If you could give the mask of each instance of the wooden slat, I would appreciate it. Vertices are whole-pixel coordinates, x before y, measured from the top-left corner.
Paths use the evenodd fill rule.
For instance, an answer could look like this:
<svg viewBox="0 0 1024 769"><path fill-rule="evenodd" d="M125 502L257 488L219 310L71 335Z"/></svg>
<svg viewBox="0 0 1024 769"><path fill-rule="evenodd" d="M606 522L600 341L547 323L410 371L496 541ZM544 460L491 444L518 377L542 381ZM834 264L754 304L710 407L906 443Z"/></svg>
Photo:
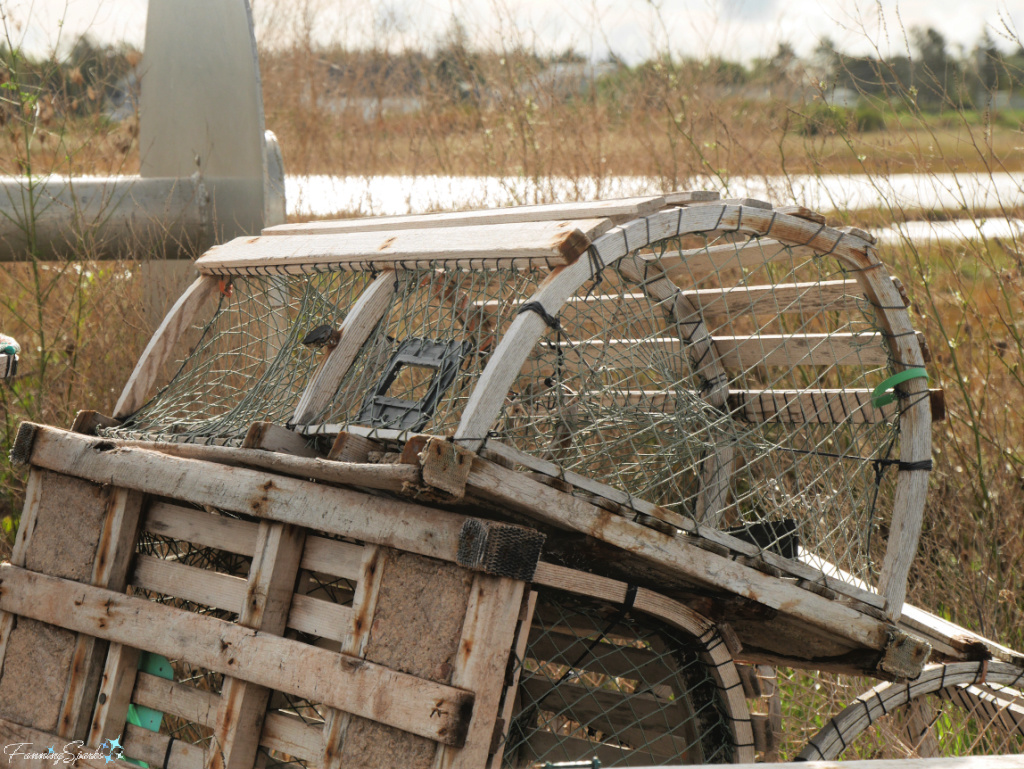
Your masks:
<svg viewBox="0 0 1024 769"><path fill-rule="evenodd" d="M184 540L205 547L214 548L247 556L254 555L258 524L159 501L150 507L145 520L146 531L175 539ZM359 575L363 546L315 536L307 536L300 568L344 579L355 580Z"/></svg>
<svg viewBox="0 0 1024 769"><path fill-rule="evenodd" d="M516 636L512 648L512 656L509 661L511 676L505 676L505 686L499 718L502 729L501 739L489 765L489 769L500 769L504 752L506 748L511 724L518 697L518 686L524 668L523 664L538 595L536 591L531 591L524 597L517 620Z"/></svg>
<svg viewBox="0 0 1024 769"><path fill-rule="evenodd" d="M245 593L238 624L265 634L280 635L284 632L291 607L306 533L304 529L294 525L263 521L259 525L255 554L249 570ZM208 769L250 769L254 764L270 694L269 688L235 677L225 677L214 732L214 744L218 747L212 754Z"/></svg>
<svg viewBox="0 0 1024 769"><path fill-rule="evenodd" d="M5 719L0 720L0 756L5 756L4 766L17 766L23 769L52 769L56 766L72 766L84 769L133 769L134 765L122 760L111 760L89 757L94 751L50 733L20 725ZM48 750L52 745L59 754L57 758L48 754Z"/></svg>
<svg viewBox="0 0 1024 769"><path fill-rule="evenodd" d="M175 344L181 336L193 323L207 302L217 293L218 281L214 278L202 276L189 286L175 303L151 338L123 389L112 415L119 420L134 412L143 405L164 365L170 358Z"/></svg>
<svg viewBox="0 0 1024 769"><path fill-rule="evenodd" d="M165 769L202 769L206 766L207 754L202 748L134 725L127 725L124 737L124 748L127 756L147 763L151 766L167 767Z"/></svg>
<svg viewBox="0 0 1024 769"><path fill-rule="evenodd" d="M835 365L858 366L881 366L888 363L889 357L882 334L872 332L856 334L843 332L828 334L769 334L738 336L711 336L723 366L745 370L758 366L780 366L789 367L801 365L830 366ZM635 351L642 357L646 351L654 351L669 358L683 356L687 346L678 338L659 338L592 340L560 343L564 349L579 351L585 362L596 361L607 367L645 367L645 358L601 360L602 355L626 356ZM562 367L572 366L573 356L568 355ZM539 350L546 353L549 348L545 346Z"/></svg>
<svg viewBox="0 0 1024 769"><path fill-rule="evenodd" d="M392 491L401 489L403 484L416 482L415 471L406 466L372 464L340 463L326 459L298 457L280 453L218 445L126 440L115 439L109 441L114 445L129 447L178 457L219 463L233 467L248 467L261 469L305 479L313 478L333 483Z"/></svg>
<svg viewBox="0 0 1024 769"><path fill-rule="evenodd" d="M392 303L397 285L397 279L394 273L389 271L377 277L361 294L347 314L339 330L340 340L327 354L304 390L294 412L293 423L298 424L308 424L330 403L342 380L369 336Z"/></svg>
<svg viewBox="0 0 1024 769"><path fill-rule="evenodd" d="M473 691L476 698L465 746L460 749L442 748L433 765L439 769L480 769L487 766L503 687L505 673L525 584L521 581L478 573L474 578L462 634L451 680L452 685Z"/></svg>
<svg viewBox="0 0 1024 769"><path fill-rule="evenodd" d="M588 218L549 222L479 225L441 229L415 229L386 232L364 232L320 235L285 235L239 238L211 249L194 264L203 275L259 272L269 274L304 274L312 271L314 267L342 269L392 269L436 265L461 266L552 267L573 263L595 239L613 226L609 219Z"/></svg>
<svg viewBox="0 0 1024 769"><path fill-rule="evenodd" d="M664 196L643 196L590 202L563 203L417 215L391 216L286 224L264 229L262 235L317 235L362 232L384 232L417 229L449 228L476 225L522 223L587 218L609 218L616 222L639 217L659 210L668 204ZM694 199L696 195L717 197L717 193L690 193L672 193L673 205L683 204Z"/></svg>
<svg viewBox="0 0 1024 769"><path fill-rule="evenodd" d="M814 255L815 249L805 246L790 246L769 238L755 239L747 241L715 245L707 247L666 253L661 257L662 264L666 267L668 277L677 285L684 287L691 285L693 281L724 268L754 267L779 258L806 258Z"/></svg>
<svg viewBox="0 0 1024 769"><path fill-rule="evenodd" d="M854 609L811 593L798 587L689 544L682 538L662 534L551 488L515 472L483 461L476 461L469 478L468 489L483 499L526 512L532 517L558 527L587 534L616 547L643 563L659 564L692 580L727 590L793 616L840 638L878 650L885 648L888 638L885 624Z"/></svg>
<svg viewBox="0 0 1024 769"><path fill-rule="evenodd" d="M110 643L102 683L86 743L93 747L99 746L106 740L115 739L123 733L132 692L135 685L141 653L135 648L117 643Z"/></svg>
<svg viewBox="0 0 1024 769"><path fill-rule="evenodd" d="M94 448L113 443L36 425L31 460L34 465L72 471L77 475L194 503L302 526L451 562L456 561L464 516L349 490L233 467L229 467L129 448L111 452ZM293 462L320 462L290 457Z"/></svg>
<svg viewBox="0 0 1024 769"><path fill-rule="evenodd" d="M370 545L364 548L360 571L353 600L353 614L349 633L342 646L342 652L358 658L364 658L370 637L383 575L384 550ZM321 769L343 769L345 758L343 751L345 737L351 722L351 715L332 708L325 715L321 753Z"/></svg>
<svg viewBox="0 0 1024 769"><path fill-rule="evenodd" d="M352 608L309 596L296 594L292 600L292 605L287 621L287 626L306 634L338 641L344 641L350 631L352 619Z"/></svg>
<svg viewBox="0 0 1024 769"><path fill-rule="evenodd" d="M131 583L136 587L238 614L241 610L246 592L246 582L243 578L190 566L156 557L143 555L138 557L136 568Z"/></svg>
<svg viewBox="0 0 1024 769"><path fill-rule="evenodd" d="M146 674L140 673L131 699L135 703L210 728L214 727L221 699L218 694ZM261 745L307 761L315 762L319 760L321 727L281 713L266 713L263 732L259 740Z"/></svg>
<svg viewBox="0 0 1024 769"><path fill-rule="evenodd" d="M118 643L126 643L171 658L186 658L193 664L371 719L447 744L463 743L467 717L472 711L473 694L391 670L380 665L328 651L164 605L2 564L0 568L0 610L6 611Z"/></svg>

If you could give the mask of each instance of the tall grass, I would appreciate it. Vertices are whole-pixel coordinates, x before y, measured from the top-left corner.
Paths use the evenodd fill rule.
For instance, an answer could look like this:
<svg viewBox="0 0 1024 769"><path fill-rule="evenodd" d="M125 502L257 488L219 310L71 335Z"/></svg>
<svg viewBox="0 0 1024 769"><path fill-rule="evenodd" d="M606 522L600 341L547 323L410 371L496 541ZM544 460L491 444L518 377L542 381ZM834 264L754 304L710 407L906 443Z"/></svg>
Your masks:
<svg viewBox="0 0 1024 769"><path fill-rule="evenodd" d="M667 190L709 186L732 192L738 178L760 177L770 183L775 203L802 203L795 176L861 173L876 185L882 204L869 210L830 212L832 223L876 228L907 220L950 216L950 212L908 210L889 192L888 175L910 171L960 192L959 216L973 213L965 176L1022 170L1022 113L999 107L992 94L1018 87L1017 57L936 58L935 40L919 34L902 55L853 58L827 51L802 61L782 46L776 56L752 64L683 58L663 46L653 47L647 61L632 67L613 60L596 67L578 52L545 50L507 21L500 46L480 50L457 24L442 38L413 46L381 35L371 48L325 47L317 42L318 5L308 2L286 42L267 40L260 55L267 126L279 136L289 174L385 175L485 175L534 181L522 203L545 202L566 188L581 196L605 192L616 175L638 175ZM906 239L881 247L881 256L908 287L915 326L925 333L933 352L932 384L946 389L949 418L935 427L935 461L922 541L910 585L911 600L1008 644L1024 649L1024 338L1024 244L1014 237L995 241L973 236L959 241L915 242ZM122 264L95 265L85 250L69 262L42 263L30 251L25 265L3 271L4 331L20 338L25 349L23 378L1 389L5 448L20 418L66 424L77 407L108 409L144 342L136 294ZM134 170L138 154L130 128L59 107L52 94L63 94L7 56L3 79L18 86L7 97L0 141L7 173ZM21 481L8 469L2 470L3 514L13 525ZM1020 217L1024 196L1020 188L983 212L985 216ZM839 107L829 101L840 83L855 90L858 106ZM47 67L70 73L55 57Z"/></svg>

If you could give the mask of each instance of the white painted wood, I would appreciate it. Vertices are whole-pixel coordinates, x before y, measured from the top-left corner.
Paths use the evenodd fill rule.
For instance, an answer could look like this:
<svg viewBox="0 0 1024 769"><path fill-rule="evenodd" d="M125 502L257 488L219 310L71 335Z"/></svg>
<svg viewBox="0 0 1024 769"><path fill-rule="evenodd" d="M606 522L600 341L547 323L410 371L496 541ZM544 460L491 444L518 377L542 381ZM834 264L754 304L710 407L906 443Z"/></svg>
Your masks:
<svg viewBox="0 0 1024 769"><path fill-rule="evenodd" d="M484 264L549 267L571 263L585 251L593 239L607 231L613 224L606 218L588 218L559 221L480 225L440 229L415 229L390 232L363 232L317 235L286 235L238 238L209 250L195 264L201 274L233 274L255 272L279 274L307 274L317 267L329 269L401 269L428 264L468 267Z"/></svg>
<svg viewBox="0 0 1024 769"><path fill-rule="evenodd" d="M652 213L666 206L666 198L662 196L637 197L589 202L562 203L416 215L374 217L278 225L263 230L262 235L316 235L363 232L387 232L414 229L446 228L477 225L521 223L587 218L610 218L615 220L630 219ZM693 193L674 193L674 198L692 197Z"/></svg>
<svg viewBox="0 0 1024 769"><path fill-rule="evenodd" d="M161 604L2 564L0 568L0 609L110 641L125 643L171 658L186 658L193 664L387 724L445 744L451 743L462 727L461 719L471 711L472 694L347 656Z"/></svg>
<svg viewBox="0 0 1024 769"><path fill-rule="evenodd" d="M327 353L322 363L306 387L297 405L293 420L296 424L306 424L312 421L328 404L372 331L391 305L396 290L397 278L394 272L388 271L376 278L361 294L347 314L340 328L340 339L337 345Z"/></svg>
<svg viewBox="0 0 1024 769"><path fill-rule="evenodd" d="M172 307L151 338L124 388L114 409L114 418L122 419L140 408L148 397L161 370L172 354L176 343L185 331L192 325L207 302L216 294L218 283L216 278L201 276L187 289Z"/></svg>

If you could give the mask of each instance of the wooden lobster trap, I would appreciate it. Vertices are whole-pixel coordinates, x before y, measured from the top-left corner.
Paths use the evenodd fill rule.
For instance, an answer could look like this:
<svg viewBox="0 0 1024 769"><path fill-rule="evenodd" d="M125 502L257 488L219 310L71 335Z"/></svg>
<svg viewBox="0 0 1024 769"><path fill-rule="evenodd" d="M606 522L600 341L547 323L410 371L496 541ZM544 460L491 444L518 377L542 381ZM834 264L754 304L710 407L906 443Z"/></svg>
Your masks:
<svg viewBox="0 0 1024 769"><path fill-rule="evenodd" d="M777 757L784 722L775 667L901 682L983 659L999 666L998 688L960 677L933 689L993 707L1013 738L1022 656L903 603L924 507L932 418L941 418L941 393L926 386L926 349L910 323L901 286L886 270L866 232L833 230L812 212L696 192L596 203L281 226L214 248L196 263L201 276L180 298L148 345L110 418L84 411L71 431L25 424L12 458L31 467L26 506L12 560L0 570L0 742L34 745L75 742L85 764L123 757L165 767L528 766L597 756L604 766L740 762ZM826 752L852 734L853 716L808 742Z"/></svg>

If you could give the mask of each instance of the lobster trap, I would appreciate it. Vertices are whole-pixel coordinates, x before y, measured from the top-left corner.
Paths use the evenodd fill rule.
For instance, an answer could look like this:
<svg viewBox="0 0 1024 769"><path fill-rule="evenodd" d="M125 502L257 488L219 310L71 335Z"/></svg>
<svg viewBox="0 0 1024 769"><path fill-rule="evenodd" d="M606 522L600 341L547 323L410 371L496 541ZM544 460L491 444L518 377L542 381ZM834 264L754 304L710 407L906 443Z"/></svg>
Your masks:
<svg viewBox="0 0 1024 769"><path fill-rule="evenodd" d="M909 322L906 296L863 231L831 229L813 212L699 192L618 201L282 226L214 248L197 262L200 274L156 332L110 418L84 411L71 432L26 424L14 457L33 468L22 532L15 553L0 586L0 661L42 644L57 708L24 704L20 664L0 668L0 723L11 734L55 735L97 746L126 733L125 756L178 769L300 765L528 767L597 757L603 766L741 762L875 753L925 724L934 738L906 740L904 754L1013 749L1019 734L1021 656L903 602L924 509L932 419L942 419L942 392L927 387L927 347ZM76 540L58 498L81 499L101 536L79 550L74 574L44 555ZM969 683L959 665L991 665ZM146 729L130 712L155 712ZM998 722L1007 737L982 737Z"/></svg>

